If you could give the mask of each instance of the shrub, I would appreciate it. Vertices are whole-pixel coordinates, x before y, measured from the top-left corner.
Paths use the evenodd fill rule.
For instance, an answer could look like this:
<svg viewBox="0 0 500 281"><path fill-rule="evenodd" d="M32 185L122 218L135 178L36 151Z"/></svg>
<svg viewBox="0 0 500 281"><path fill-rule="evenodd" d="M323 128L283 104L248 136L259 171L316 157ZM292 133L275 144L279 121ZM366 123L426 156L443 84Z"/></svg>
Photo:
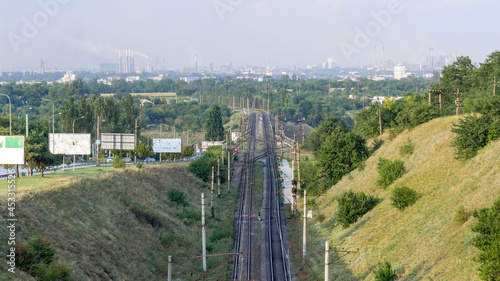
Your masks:
<svg viewBox="0 0 500 281"><path fill-rule="evenodd" d="M48 238L33 238L26 243L17 246L16 265L21 269L34 277L38 280L57 281L61 281L70 280L70 267L64 264L59 265L54 263L54 257L56 250L51 244Z"/></svg>
<svg viewBox="0 0 500 281"><path fill-rule="evenodd" d="M402 145L399 147L399 151L400 155L404 157L404 156L408 156L412 154L413 154L415 148L415 144L408 138L406 142Z"/></svg>
<svg viewBox="0 0 500 281"><path fill-rule="evenodd" d="M201 212L193 207L184 207L182 211L178 213L179 217L183 218L186 225L193 225L197 223L197 222L201 220Z"/></svg>
<svg viewBox="0 0 500 281"><path fill-rule="evenodd" d="M476 261L480 264L478 269L480 272L480 278L484 280L499 280L500 272L500 197L491 208L486 208L473 211L473 216L478 219L477 223L472 227L472 231L473 231L479 234L473 238L473 245L481 251L476 258Z"/></svg>
<svg viewBox="0 0 500 281"><path fill-rule="evenodd" d="M368 196L361 192L359 193L355 193L351 191L343 192L337 200L339 204L339 208L337 214L338 219L344 228L348 228L350 224L354 223L361 217L376 206L380 199L370 196Z"/></svg>
<svg viewBox="0 0 500 281"><path fill-rule="evenodd" d="M215 243L224 238L231 237L231 231L227 229L216 229L212 234L209 239L210 242Z"/></svg>
<svg viewBox="0 0 500 281"><path fill-rule="evenodd" d="M456 134L455 138L453 140L452 145L455 149L455 158L463 160L473 158L481 148L485 146L488 142L488 137L489 125L486 116L467 116L457 122L459 123L453 125L452 132Z"/></svg>
<svg viewBox="0 0 500 281"><path fill-rule="evenodd" d="M454 218L454 221L461 224L465 223L469 218L470 215L462 204L456 210Z"/></svg>
<svg viewBox="0 0 500 281"><path fill-rule="evenodd" d="M386 261L383 262L385 263L379 263L377 268L376 268L374 272L376 281L392 281L396 279L396 274L392 267L390 263Z"/></svg>
<svg viewBox="0 0 500 281"><path fill-rule="evenodd" d="M112 161L112 166L115 168L125 168L126 166L124 160L119 157L117 157L115 156Z"/></svg>
<svg viewBox="0 0 500 281"><path fill-rule="evenodd" d="M395 207L400 210L403 210L408 207L412 205L417 201L418 197L418 193L410 188L404 186L402 187L397 187L393 190L391 198L392 203L391 204Z"/></svg>
<svg viewBox="0 0 500 281"><path fill-rule="evenodd" d="M186 197L183 191L179 189L169 189L168 192L168 196L171 201L177 203L178 205L182 205L185 206L186 204L186 200L185 202Z"/></svg>
<svg viewBox="0 0 500 281"><path fill-rule="evenodd" d="M379 161L377 165L377 169L379 176L376 183L378 187L385 189L388 187L396 180L406 173L404 162L400 160L391 161L383 158L379 158Z"/></svg>

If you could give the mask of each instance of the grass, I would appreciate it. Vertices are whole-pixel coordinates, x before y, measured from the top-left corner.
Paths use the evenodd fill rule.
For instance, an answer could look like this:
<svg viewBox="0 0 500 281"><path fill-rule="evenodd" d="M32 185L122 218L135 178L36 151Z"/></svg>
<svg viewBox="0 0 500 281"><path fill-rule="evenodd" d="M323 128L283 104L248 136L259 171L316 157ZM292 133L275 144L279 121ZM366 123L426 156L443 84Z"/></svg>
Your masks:
<svg viewBox="0 0 500 281"><path fill-rule="evenodd" d="M318 198L318 212L326 218L324 222L316 222L314 226L325 240L335 241L337 246L349 249L359 248L360 253L354 260L350 268L358 280L373 280L374 276L372 272L379 262L385 260L389 261L402 280L479 280L476 269L477 265L473 260L479 251L469 243L474 235L470 229L475 219L470 219L459 225L454 220L457 206L462 205L468 210L490 206L498 196L500 189L500 172L498 168L500 156L500 142L493 142L479 152L475 158L465 162L455 160L453 149L450 145L454 136L451 132L452 125L459 117L448 117L435 119L412 130L403 132L391 141L387 141L366 162L366 168L362 171L356 170L339 182L324 196ZM338 207L334 199L346 190L361 191L382 199L380 204L354 224L347 228L332 225L335 220L334 214ZM378 157L383 157L391 160L400 159L399 147L407 143L409 137L415 145L414 151L405 161L408 172L400 178L387 190L378 189L376 185ZM420 197L413 206L402 212L392 207L390 198L392 189L404 185L418 192Z"/></svg>
<svg viewBox="0 0 500 281"><path fill-rule="evenodd" d="M202 272L201 259L192 257L201 255L201 229L198 222L201 218L200 195L203 191L209 197L209 191L205 189L202 181L196 178L182 165L163 164L146 166L142 170L132 167L122 170L90 168L85 171L80 169L78 177L73 176L63 177L66 173L45 179L37 178L26 178L27 182L20 180L19 184L33 189L37 188L38 192L21 192L16 201L17 232L18 242L23 242L33 237L47 237L57 249L55 261L67 263L72 269L73 280L151 280L166 279L168 255L172 255L174 260L174 279L188 280L192 278L190 271L180 265ZM233 245L234 219L223 212L212 221L210 215L207 216L207 238L213 237L217 243L209 243L210 254L231 252ZM236 200L236 194L228 195L226 191L216 202L215 214ZM1 263L0 268L0 280L29 280L28 276L18 271L15 277L7 274L6 263ZM183 190L186 196L185 207L169 200L168 193L171 189ZM211 274L208 278L228 279L230 269L228 265L224 265ZM229 257L223 256L207 258L208 270L214 269ZM8 233L6 228L1 228L0 233L0 247L2 252L6 251ZM0 219L5 219L5 205L0 212ZM50 182L51 187L39 187ZM61 185L52 184L62 179Z"/></svg>

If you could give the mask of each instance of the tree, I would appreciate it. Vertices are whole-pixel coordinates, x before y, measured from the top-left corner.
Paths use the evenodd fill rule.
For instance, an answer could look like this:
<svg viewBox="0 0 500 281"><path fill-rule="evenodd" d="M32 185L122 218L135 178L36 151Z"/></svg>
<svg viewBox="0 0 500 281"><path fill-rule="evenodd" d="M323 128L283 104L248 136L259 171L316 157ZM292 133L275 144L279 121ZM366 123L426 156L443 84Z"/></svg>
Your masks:
<svg viewBox="0 0 500 281"><path fill-rule="evenodd" d="M224 140L224 128L222 123L221 110L218 105L214 105L211 110L209 114L209 118L206 122L206 134L205 136L206 140L211 141L220 141Z"/></svg>
<svg viewBox="0 0 500 281"><path fill-rule="evenodd" d="M137 155L142 162L143 162L145 158L153 155L153 151L150 148L146 143L142 142L137 145L136 150Z"/></svg>
<svg viewBox="0 0 500 281"><path fill-rule="evenodd" d="M182 146L181 151L180 157L181 156L183 158L192 156L194 153L194 148L190 146Z"/></svg>
<svg viewBox="0 0 500 281"><path fill-rule="evenodd" d="M322 147L318 162L320 169L324 169L332 185L341 180L343 176L357 168L359 164L365 160L368 157L369 153L364 140L359 136L351 132L342 132L338 134L333 134L328 137Z"/></svg>
<svg viewBox="0 0 500 281"><path fill-rule="evenodd" d="M50 154L48 146L48 128L46 123L40 120L37 120L32 123L29 136L26 140L26 159L27 165L30 170L30 175L32 175L34 168L38 168L40 172L42 177L44 176L44 171L46 167L53 165L56 161L56 156L51 154Z"/></svg>
<svg viewBox="0 0 500 281"><path fill-rule="evenodd" d="M313 152L317 158L320 154L320 150L327 138L331 136L332 134L337 135L341 133L345 133L348 132L347 126L341 119L337 117L331 116L319 125L317 129L313 130L310 134L308 138L308 145L313 151Z"/></svg>
<svg viewBox="0 0 500 281"><path fill-rule="evenodd" d="M473 244L481 251L476 259L480 264L479 268L481 280L500 280L500 197L491 208L485 208L473 211L473 216L477 218L478 222L471 229L478 234L473 240Z"/></svg>

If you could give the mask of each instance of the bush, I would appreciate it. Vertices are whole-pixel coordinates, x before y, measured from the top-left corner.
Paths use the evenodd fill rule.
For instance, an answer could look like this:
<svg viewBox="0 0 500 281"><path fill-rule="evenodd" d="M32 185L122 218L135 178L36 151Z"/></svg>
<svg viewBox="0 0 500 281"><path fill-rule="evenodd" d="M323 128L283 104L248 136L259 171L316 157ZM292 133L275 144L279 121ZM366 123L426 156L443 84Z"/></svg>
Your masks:
<svg viewBox="0 0 500 281"><path fill-rule="evenodd" d="M368 196L361 192L359 193L355 193L351 191L343 192L337 200L339 204L339 208L337 214L338 219L344 228L348 228L350 224L354 223L365 214L375 207L378 203L380 199L370 196Z"/></svg>
<svg viewBox="0 0 500 281"><path fill-rule="evenodd" d="M451 145L455 148L455 158L463 160L472 158L476 155L478 151L488 143L489 125L486 116L467 116L459 120L458 124L454 124L451 132L456 133L456 135Z"/></svg>
<svg viewBox="0 0 500 281"><path fill-rule="evenodd" d="M34 238L26 243L17 246L16 265L22 270L33 276L38 280L49 281L61 281L70 280L70 267L64 264L60 265L55 264L53 259L56 251L56 249L51 246L51 242L46 238Z"/></svg>
<svg viewBox="0 0 500 281"><path fill-rule="evenodd" d="M390 186L393 182L402 176L406 173L404 162L400 160L391 161L383 158L379 158L379 161L377 165L377 169L379 176L376 183L378 187L385 189Z"/></svg>
<svg viewBox="0 0 500 281"><path fill-rule="evenodd" d="M126 166L124 160L122 158L118 157L115 156L112 161L112 166L115 168L125 168Z"/></svg>
<svg viewBox="0 0 500 281"><path fill-rule="evenodd" d="M391 204L395 207L400 210L403 210L408 207L412 205L417 201L418 197L418 193L415 191L405 186L403 187L398 187L393 190L391 198L392 203Z"/></svg>
<svg viewBox="0 0 500 281"><path fill-rule="evenodd" d="M185 206L186 204L186 200L185 202L186 197L183 191L179 189L169 189L168 192L168 196L171 201L177 203L178 205L182 205Z"/></svg>
<svg viewBox="0 0 500 281"><path fill-rule="evenodd" d="M404 157L404 156L408 156L412 154L413 154L415 148L415 144L408 138L406 142L402 145L399 147L399 151L400 155Z"/></svg>
<svg viewBox="0 0 500 281"><path fill-rule="evenodd" d="M209 241L216 244L218 241L224 238L231 237L231 231L227 229L216 229L212 234L209 239Z"/></svg>
<svg viewBox="0 0 500 281"><path fill-rule="evenodd" d="M396 279L396 274L391 265L389 262L385 261L384 263L379 263L377 268L376 268L374 272L376 281L392 281Z"/></svg>
<svg viewBox="0 0 500 281"><path fill-rule="evenodd" d="M184 219L184 223L187 225L193 225L197 223L197 222L201 220L201 212L192 207L184 207L182 211L178 213L178 216Z"/></svg>
<svg viewBox="0 0 500 281"><path fill-rule="evenodd" d="M481 251L476 258L476 261L480 264L478 269L480 272L481 279L486 280L500 280L500 211L500 197L491 208L486 208L473 211L473 216L478 219L477 223L472 227L472 231L473 231L479 234L473 238L473 244Z"/></svg>
<svg viewBox="0 0 500 281"><path fill-rule="evenodd" d="M457 209L455 213L454 221L460 224L462 224L466 222L469 218L470 215L462 204Z"/></svg>

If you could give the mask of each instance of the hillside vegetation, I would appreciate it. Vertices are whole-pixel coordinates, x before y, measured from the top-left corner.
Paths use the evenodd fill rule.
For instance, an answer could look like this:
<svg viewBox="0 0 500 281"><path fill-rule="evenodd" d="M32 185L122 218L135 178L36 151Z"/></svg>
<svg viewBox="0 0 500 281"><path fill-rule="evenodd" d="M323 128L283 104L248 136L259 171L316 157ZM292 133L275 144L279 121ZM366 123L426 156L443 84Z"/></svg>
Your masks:
<svg viewBox="0 0 500 281"><path fill-rule="evenodd" d="M493 142L479 151L478 155L468 161L460 161L455 159L454 149L450 146L455 135L451 131L453 124L458 122L459 117L447 117L435 119L412 130L403 132L391 141L387 140L367 161L363 170L358 169L345 176L323 196L318 197L310 202L315 214L313 232L319 232L323 238L329 240L331 247L355 250L359 248L359 253L349 255L348 269L356 278L349 277L349 280L375 280L373 272L379 262L389 261L396 272L399 280L479 280L477 269L478 265L473 259L480 252L472 245L472 240L475 235L470 229L477 219L467 215L475 209L490 207L500 194L500 141ZM382 200L373 209L347 228L342 227L336 216L338 209L338 197L344 192L350 190L377 197ZM380 158L405 161L406 173L385 189L377 187L377 164ZM391 197L393 189L404 186L408 187L418 192L418 199L414 204L401 211L391 205ZM400 148L408 143L408 138L414 145L414 153L401 155ZM332 271L332 276L343 270L337 265ZM459 211L461 205L465 208L466 214Z"/></svg>
<svg viewBox="0 0 500 281"><path fill-rule="evenodd" d="M172 255L174 260L174 277L186 280L200 276L183 267L191 268L199 272L203 271L201 259L192 257L201 256L201 212L200 201L201 193L204 192L209 206L210 192L203 182L188 172L186 167L149 166L142 169L131 168L106 174L99 179L82 179L70 185L56 186L37 192L30 190L18 195L16 214L18 219L17 242L23 244L37 237L48 239L56 250L54 259L57 264L65 263L70 266L72 280L167 280L168 255ZM208 254L230 252L233 245L233 218L223 215L207 225L207 244ZM0 280L35 280L17 268L15 275L8 273L4 261L0 266ZM236 199L223 193L216 203L215 215ZM209 272L230 257L224 256L207 258ZM229 266L222 266L210 276L225 277ZM8 230L4 227L0 232L2 239L2 245L7 245ZM0 212L3 220L7 212L4 207ZM207 223L212 218L207 210ZM2 247L3 257L6 249Z"/></svg>

